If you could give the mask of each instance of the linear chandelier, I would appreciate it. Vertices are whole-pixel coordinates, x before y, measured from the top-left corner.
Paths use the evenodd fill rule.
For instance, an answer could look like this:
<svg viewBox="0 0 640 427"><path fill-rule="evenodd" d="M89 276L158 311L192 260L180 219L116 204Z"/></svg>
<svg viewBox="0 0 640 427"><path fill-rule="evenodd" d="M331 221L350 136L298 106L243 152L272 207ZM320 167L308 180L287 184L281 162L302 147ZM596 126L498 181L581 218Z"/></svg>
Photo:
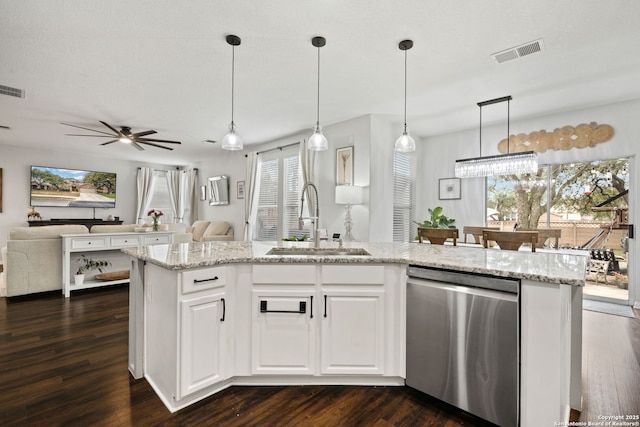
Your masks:
<svg viewBox="0 0 640 427"><path fill-rule="evenodd" d="M455 167L455 176L461 178L484 177L484 176L537 173L538 168L537 154L532 151L528 151L513 153L509 153L509 133L510 106L511 96L503 97L477 103L480 109L480 157L456 160ZM487 156L482 156L482 108L487 105L503 102L507 100L507 154Z"/></svg>

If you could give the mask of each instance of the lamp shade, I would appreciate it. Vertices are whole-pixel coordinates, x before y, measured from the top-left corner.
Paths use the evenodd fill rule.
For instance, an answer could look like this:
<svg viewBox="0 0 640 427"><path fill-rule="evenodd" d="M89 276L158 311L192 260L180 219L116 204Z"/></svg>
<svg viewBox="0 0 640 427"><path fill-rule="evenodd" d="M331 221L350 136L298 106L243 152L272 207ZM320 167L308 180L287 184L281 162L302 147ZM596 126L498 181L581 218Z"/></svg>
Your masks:
<svg viewBox="0 0 640 427"><path fill-rule="evenodd" d="M341 186L336 186L335 201L338 204L352 204L350 205L362 204L363 200L363 187L352 185L339 185Z"/></svg>

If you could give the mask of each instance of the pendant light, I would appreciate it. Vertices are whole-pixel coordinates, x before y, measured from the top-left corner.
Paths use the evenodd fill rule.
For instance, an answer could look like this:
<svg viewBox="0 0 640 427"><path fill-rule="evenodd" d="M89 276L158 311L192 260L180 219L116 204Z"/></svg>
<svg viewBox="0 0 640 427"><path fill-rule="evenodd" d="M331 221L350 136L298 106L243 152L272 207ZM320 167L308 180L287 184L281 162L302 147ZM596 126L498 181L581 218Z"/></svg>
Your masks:
<svg viewBox="0 0 640 427"><path fill-rule="evenodd" d="M455 169L455 176L461 178L479 177L499 175L522 174L528 174L537 173L538 167L537 154L533 151L529 151L513 153L509 153L510 115L510 106L511 96L503 97L477 103L480 108L480 157L456 160ZM507 101L507 154L487 156L482 157L481 150L482 128L482 108L487 105L504 102Z"/></svg>
<svg viewBox="0 0 640 427"><path fill-rule="evenodd" d="M328 149L328 142L326 138L322 133L322 129L319 123L320 90L320 48L326 45L326 38L318 36L312 38L312 45L318 49L318 60L317 99L317 121L313 133L308 142L308 149L314 151L323 151Z"/></svg>
<svg viewBox="0 0 640 427"><path fill-rule="evenodd" d="M243 142L236 132L236 127L233 119L234 117L234 88L235 66L235 46L239 46L241 43L241 39L235 35L227 35L226 38L227 43L232 46L232 68L231 91L231 122L229 126L229 132L224 137L222 141L222 149L229 150L243 150Z"/></svg>
<svg viewBox="0 0 640 427"><path fill-rule="evenodd" d="M405 52L404 78L404 122L403 133L396 141L394 150L398 152L411 152L415 151L415 141L410 135L407 129L406 118L407 82L407 51L413 47L413 40L404 40L399 43L399 49Z"/></svg>

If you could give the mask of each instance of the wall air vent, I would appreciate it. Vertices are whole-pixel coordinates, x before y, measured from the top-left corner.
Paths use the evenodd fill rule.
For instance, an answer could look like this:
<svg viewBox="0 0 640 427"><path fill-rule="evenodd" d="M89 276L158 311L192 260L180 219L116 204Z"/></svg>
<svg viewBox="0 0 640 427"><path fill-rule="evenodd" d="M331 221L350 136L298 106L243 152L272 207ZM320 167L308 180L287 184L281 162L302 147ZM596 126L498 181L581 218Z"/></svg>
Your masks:
<svg viewBox="0 0 640 427"><path fill-rule="evenodd" d="M1 85L0 86L0 94L5 95L11 96L19 98L24 98L25 94L24 90L7 86Z"/></svg>
<svg viewBox="0 0 640 427"><path fill-rule="evenodd" d="M544 48L544 44L542 38L534 41L530 42L517 46L495 53L491 54L491 56L497 63L501 63L518 58L542 51Z"/></svg>

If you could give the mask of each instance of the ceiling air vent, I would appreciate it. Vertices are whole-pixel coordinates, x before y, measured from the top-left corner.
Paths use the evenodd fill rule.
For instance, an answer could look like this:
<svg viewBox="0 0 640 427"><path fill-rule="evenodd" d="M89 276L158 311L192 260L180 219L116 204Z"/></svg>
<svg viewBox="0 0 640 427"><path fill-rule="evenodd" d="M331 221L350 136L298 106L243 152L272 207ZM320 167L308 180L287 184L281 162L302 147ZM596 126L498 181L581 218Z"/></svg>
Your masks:
<svg viewBox="0 0 640 427"><path fill-rule="evenodd" d="M0 86L0 94L5 95L11 96L19 98L24 98L25 93L24 90L7 86L1 85Z"/></svg>
<svg viewBox="0 0 640 427"><path fill-rule="evenodd" d="M542 51L544 48L544 44L542 38L534 41L510 48L506 50L491 54L491 56L496 62L501 63L535 53Z"/></svg>

